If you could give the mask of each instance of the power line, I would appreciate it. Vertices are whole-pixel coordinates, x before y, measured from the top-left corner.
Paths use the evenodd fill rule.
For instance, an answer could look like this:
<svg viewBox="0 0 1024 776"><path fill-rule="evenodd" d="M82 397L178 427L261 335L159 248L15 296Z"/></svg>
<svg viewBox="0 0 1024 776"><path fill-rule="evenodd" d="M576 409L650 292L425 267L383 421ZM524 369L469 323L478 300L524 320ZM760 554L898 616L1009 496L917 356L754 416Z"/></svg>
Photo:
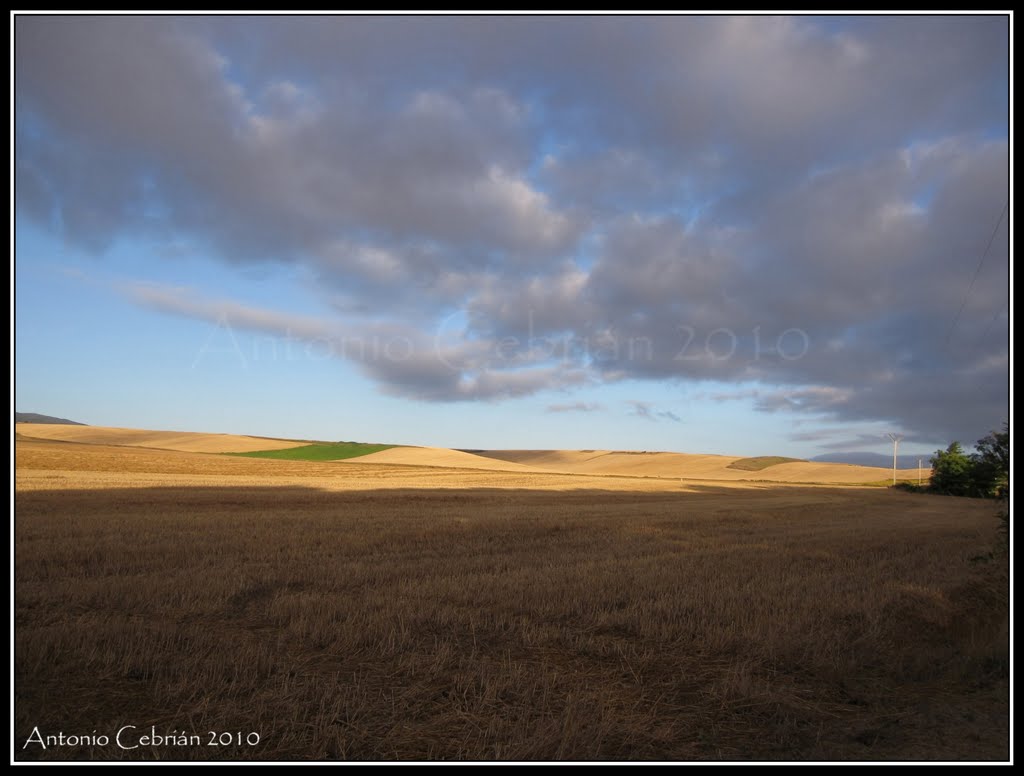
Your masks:
<svg viewBox="0 0 1024 776"><path fill-rule="evenodd" d="M980 341L984 341L991 330L1004 311L1006 311L1008 304L1008 299L1007 299L992 318L989 322L983 334L979 339Z"/></svg>
<svg viewBox="0 0 1024 776"><path fill-rule="evenodd" d="M1002 210L990 237L984 252L976 268L958 311L946 335L944 347L948 349L950 339L955 328L964 309L970 293L990 250L1000 226L1008 210L1008 199Z"/></svg>

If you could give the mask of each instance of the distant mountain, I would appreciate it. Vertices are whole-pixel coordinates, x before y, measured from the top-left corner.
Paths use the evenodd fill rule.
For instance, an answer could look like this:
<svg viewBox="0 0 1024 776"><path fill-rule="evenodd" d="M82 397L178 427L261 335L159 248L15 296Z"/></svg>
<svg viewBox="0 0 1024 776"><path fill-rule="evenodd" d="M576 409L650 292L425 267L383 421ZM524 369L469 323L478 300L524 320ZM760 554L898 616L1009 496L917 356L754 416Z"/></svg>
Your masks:
<svg viewBox="0 0 1024 776"><path fill-rule="evenodd" d="M88 425L74 421L36 413L26 413L16 412L15 423L22 423L53 424L74 425Z"/></svg>
<svg viewBox="0 0 1024 776"><path fill-rule="evenodd" d="M840 463L864 466L887 468L892 469L893 459L891 455L866 452L839 452L819 455L809 460L819 462ZM904 469L910 469L917 468L919 458L924 469L930 468L930 453L921 455L897 455L897 468Z"/></svg>

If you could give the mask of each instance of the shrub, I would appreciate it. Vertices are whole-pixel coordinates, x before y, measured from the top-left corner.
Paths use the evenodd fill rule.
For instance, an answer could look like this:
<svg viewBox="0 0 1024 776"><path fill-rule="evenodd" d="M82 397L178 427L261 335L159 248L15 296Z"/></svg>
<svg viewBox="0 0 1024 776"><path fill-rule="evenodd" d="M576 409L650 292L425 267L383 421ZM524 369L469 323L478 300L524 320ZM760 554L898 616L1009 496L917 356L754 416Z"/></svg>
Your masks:
<svg viewBox="0 0 1024 776"><path fill-rule="evenodd" d="M939 450L932 456L931 461L933 471L930 484L930 490L948 495L969 495L972 488L972 461L964 452L959 442L955 441L949 445L945 451Z"/></svg>
<svg viewBox="0 0 1024 776"><path fill-rule="evenodd" d="M976 443L976 453L971 456L973 486L978 496L1004 498L1008 495L1009 481L1009 434L1008 423L1004 423L1004 430L1000 432L993 432Z"/></svg>

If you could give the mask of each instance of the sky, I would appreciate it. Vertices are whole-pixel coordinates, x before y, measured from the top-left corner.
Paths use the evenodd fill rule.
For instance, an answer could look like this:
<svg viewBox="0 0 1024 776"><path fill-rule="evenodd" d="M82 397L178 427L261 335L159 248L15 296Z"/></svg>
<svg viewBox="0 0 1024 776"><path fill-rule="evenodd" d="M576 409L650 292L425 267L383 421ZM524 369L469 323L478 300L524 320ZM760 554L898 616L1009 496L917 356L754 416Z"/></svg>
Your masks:
<svg viewBox="0 0 1024 776"><path fill-rule="evenodd" d="M1009 24L1007 16L18 16L14 17L14 384L16 408L100 425L477 448L623 449L809 457L823 453L891 450L887 432L903 433L902 453L931 452L955 439L970 444L1008 420L1010 371Z"/></svg>

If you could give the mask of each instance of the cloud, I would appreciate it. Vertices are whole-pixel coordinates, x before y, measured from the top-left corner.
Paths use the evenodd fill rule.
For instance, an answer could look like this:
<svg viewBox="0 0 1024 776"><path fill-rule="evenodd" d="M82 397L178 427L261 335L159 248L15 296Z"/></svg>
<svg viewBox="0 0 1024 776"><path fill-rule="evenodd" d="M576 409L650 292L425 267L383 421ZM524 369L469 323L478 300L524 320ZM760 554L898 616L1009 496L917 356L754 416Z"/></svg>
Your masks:
<svg viewBox="0 0 1024 776"><path fill-rule="evenodd" d="M568 364L548 365L521 358L512 364L502 351L492 349L489 343L427 334L412 326L378 322L343 323L335 319L296 315L243 304L230 300L207 299L193 289L148 283L120 284L118 291L141 306L171 315L204 321L227 331L244 331L282 339L286 343L302 343L311 359L333 358L353 363L391 395L428 401L489 400L526 396L548 388L571 388L583 386L590 379L584 371Z"/></svg>
<svg viewBox="0 0 1024 776"><path fill-rule="evenodd" d="M847 390L831 386L812 386L794 390L762 392L758 394L755 403L757 409L766 412L775 412L780 410L793 411L810 411L826 413L833 407L840 406L849 401L850 396Z"/></svg>
<svg viewBox="0 0 1024 776"><path fill-rule="evenodd" d="M582 412L586 413L600 411L604 409L603 405L598 403L577 401L578 402L555 404L551 404L546 407L546 412L551 413Z"/></svg>
<svg viewBox="0 0 1024 776"><path fill-rule="evenodd" d="M837 436L846 433L846 429L826 428L822 429L821 428L810 431L790 433L788 437L791 441L804 442L820 442L832 440Z"/></svg>
<svg viewBox="0 0 1024 776"><path fill-rule="evenodd" d="M790 434L788 438L792 441L803 442L814 442L819 449L829 451L846 452L872 450L891 450L892 443L887 431L880 427L875 429L853 426L842 427L823 428L810 431ZM905 444L930 444L928 438L905 435L902 440Z"/></svg>
<svg viewBox="0 0 1024 776"><path fill-rule="evenodd" d="M629 414L638 417L653 421L655 419L651 403L639 401L631 400L627 402L633 407Z"/></svg>
<svg viewBox="0 0 1024 776"><path fill-rule="evenodd" d="M490 400L624 380L732 383L760 411L854 423L877 421L937 440L978 435L1008 413L1008 218L967 298L963 296L1005 200L1008 183L1008 27L1006 17L309 17L96 17L20 16L15 19L16 203L19 214L100 255L119 239L143 236L171 260L184 244L240 270L269 263L294 267L310 288L310 310L330 310L329 316L297 316L215 299L217 292L139 287L129 293L140 305L209 322L222 312L247 331L367 342L374 337L409 344L404 359L342 354L387 393L428 401ZM632 415L677 421L639 403ZM959 304L965 309L945 342Z"/></svg>
<svg viewBox="0 0 1024 776"><path fill-rule="evenodd" d="M853 436L835 440L819 445L822 449L841 452L867 450L887 447L891 448L892 444L891 440L886 434L878 433L860 433ZM912 438L904 438L907 443L918 441Z"/></svg>
<svg viewBox="0 0 1024 776"><path fill-rule="evenodd" d="M632 410L627 414L656 422L659 418L679 423L683 422L681 418L673 412L668 410L657 410L651 403L642 401L630 400L626 404L632 405Z"/></svg>
<svg viewBox="0 0 1024 776"><path fill-rule="evenodd" d="M21 131L19 156L27 191L34 192L33 212L59 212L69 234L87 246L101 248L126 227L184 229L198 233L232 260L303 260L346 232L377 233L385 240L413 239L455 243L472 252L500 250L528 256L546 256L568 249L580 227L574 217L559 211L523 178L524 108L497 88L478 88L447 94L430 89L406 90L393 101L378 101L358 89L304 88L275 76L259 87L232 78L229 59L184 19L18 17L18 90L20 111L38 124L38 131Z"/></svg>

